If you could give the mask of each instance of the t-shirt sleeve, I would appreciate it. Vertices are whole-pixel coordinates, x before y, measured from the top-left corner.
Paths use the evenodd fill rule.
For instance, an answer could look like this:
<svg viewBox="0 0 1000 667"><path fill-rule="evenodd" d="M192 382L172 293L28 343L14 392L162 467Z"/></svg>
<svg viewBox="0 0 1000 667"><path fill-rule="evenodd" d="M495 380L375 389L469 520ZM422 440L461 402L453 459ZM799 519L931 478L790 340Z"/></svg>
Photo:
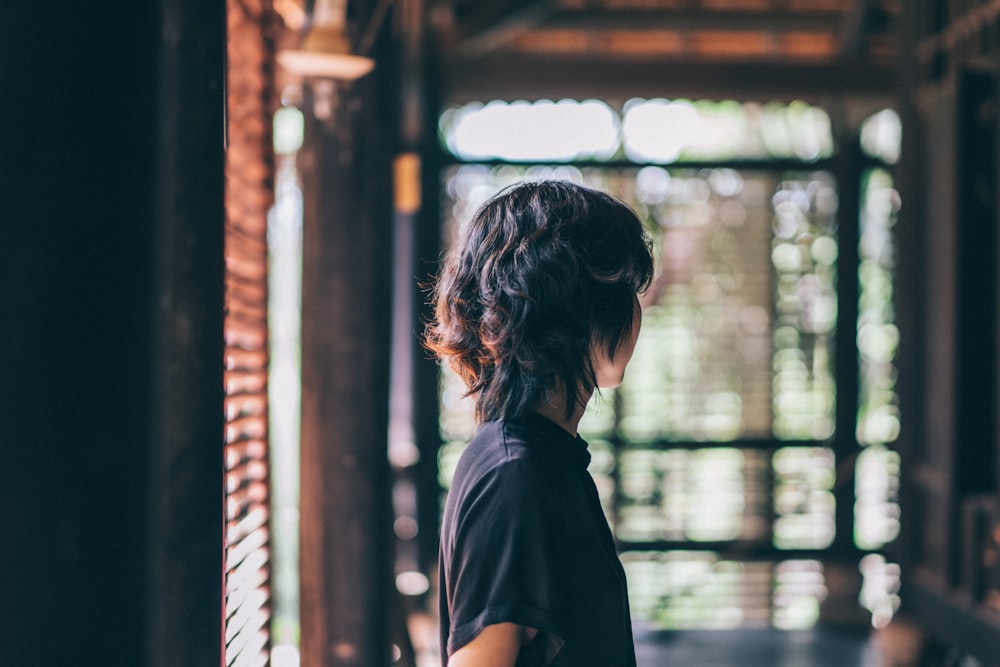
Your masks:
<svg viewBox="0 0 1000 667"><path fill-rule="evenodd" d="M546 545L554 538L545 521L547 507L529 466L523 460L510 460L488 471L461 500L457 508L453 545L446 582L451 621L447 650L449 656L472 640L488 625L509 622L538 629L540 633L535 642L546 642L544 663L551 659L563 644L559 624L558 596L550 548Z"/></svg>

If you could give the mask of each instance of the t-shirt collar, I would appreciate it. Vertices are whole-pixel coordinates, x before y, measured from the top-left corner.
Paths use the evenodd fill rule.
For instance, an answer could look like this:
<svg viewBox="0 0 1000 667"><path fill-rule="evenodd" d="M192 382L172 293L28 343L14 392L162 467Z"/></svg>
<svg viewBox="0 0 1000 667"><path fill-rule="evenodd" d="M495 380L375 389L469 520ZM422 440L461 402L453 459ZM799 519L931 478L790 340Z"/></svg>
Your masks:
<svg viewBox="0 0 1000 667"><path fill-rule="evenodd" d="M538 430L546 435L548 440L552 445L553 452L560 457L564 457L581 468L586 469L590 463L591 457L587 442L578 435L574 436L550 419L538 413L532 412L517 420Z"/></svg>

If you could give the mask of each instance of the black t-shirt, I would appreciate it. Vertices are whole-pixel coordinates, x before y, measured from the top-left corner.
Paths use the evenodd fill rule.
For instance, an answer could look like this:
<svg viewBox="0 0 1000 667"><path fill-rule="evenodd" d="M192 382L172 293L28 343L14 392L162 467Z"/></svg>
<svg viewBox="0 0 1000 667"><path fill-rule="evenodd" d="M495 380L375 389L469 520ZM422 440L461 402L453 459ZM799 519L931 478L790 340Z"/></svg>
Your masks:
<svg viewBox="0 0 1000 667"><path fill-rule="evenodd" d="M445 507L441 532L439 601L442 661L476 637L488 624L511 622L540 630L538 637L522 651L517 664L583 667L635 667L635 658L625 578L593 481L586 468L590 460L586 442L537 414L514 421L494 421L481 426L459 461Z"/></svg>

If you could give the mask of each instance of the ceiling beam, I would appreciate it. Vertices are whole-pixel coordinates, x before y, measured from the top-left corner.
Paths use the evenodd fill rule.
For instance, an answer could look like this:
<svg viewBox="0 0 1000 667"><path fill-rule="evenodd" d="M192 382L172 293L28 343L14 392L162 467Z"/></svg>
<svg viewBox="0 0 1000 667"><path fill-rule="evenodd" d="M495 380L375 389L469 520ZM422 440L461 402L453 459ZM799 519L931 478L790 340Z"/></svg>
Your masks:
<svg viewBox="0 0 1000 667"><path fill-rule="evenodd" d="M519 53L494 58L445 60L443 74L447 105L477 100L589 98L621 100L633 97L652 97L759 100L812 99L849 94L890 97L894 92L895 67L852 62L803 64L783 62L747 63L709 63L687 60L634 61L612 60L594 56L541 58Z"/></svg>
<svg viewBox="0 0 1000 667"><path fill-rule="evenodd" d="M484 55L500 48L521 34L541 24L556 12L555 0L501 0L489 2L475 2L474 11L465 18L456 7L454 45L457 52L470 56Z"/></svg>
<svg viewBox="0 0 1000 667"><path fill-rule="evenodd" d="M876 8L871 0L853 0L853 4L850 10L845 14L842 22L840 43L841 47L840 57L846 59L863 57L869 37L875 34L884 34L890 30L890 24L884 12Z"/></svg>
<svg viewBox="0 0 1000 667"><path fill-rule="evenodd" d="M837 29L845 20L845 11L794 12L774 10L711 10L691 8L677 9L659 9L654 10L571 10L563 9L546 21L545 27L550 28L588 30L662 30L691 31L700 30L733 31L805 32Z"/></svg>

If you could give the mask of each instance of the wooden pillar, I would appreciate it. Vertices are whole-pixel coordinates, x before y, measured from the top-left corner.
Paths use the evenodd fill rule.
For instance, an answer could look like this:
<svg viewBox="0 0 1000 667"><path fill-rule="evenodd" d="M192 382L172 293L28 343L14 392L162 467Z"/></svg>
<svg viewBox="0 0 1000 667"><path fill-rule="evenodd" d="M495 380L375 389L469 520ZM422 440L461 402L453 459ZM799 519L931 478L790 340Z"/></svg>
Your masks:
<svg viewBox="0 0 1000 667"><path fill-rule="evenodd" d="M426 283L436 272L441 249L440 232L440 148L437 142L437 120L440 112L438 96L440 60L435 50L436 39L428 23L428 11L425 0L406 0L398 4L398 25L400 37L401 99L400 127L401 149L416 157L419 166L418 181L409 185L418 189L418 205L402 221L406 226L406 269L397 266L399 286L410 317L400 325L407 348L404 355L408 374L405 385L393 389L408 396L408 433L417 449L417 460L405 473L415 489L417 533L412 544L417 568L432 579L436 573L441 490L438 479L437 455L440 445L438 393L439 366L421 344L422 324L433 314L427 304ZM426 598L420 597L414 602L426 608Z"/></svg>
<svg viewBox="0 0 1000 667"><path fill-rule="evenodd" d="M956 266L957 336L954 362L957 372L955 431L955 485L959 503L978 494L997 492L996 463L997 356L995 342L997 338L997 205L996 184L998 169L996 154L998 136L997 95L997 75L994 70L968 67L957 75L957 149L956 172L957 196Z"/></svg>
<svg viewBox="0 0 1000 667"><path fill-rule="evenodd" d="M226 15L224 3L195 0L164 0L160 23L163 35L157 72L159 121L156 130L157 184L155 195L153 356L149 491L149 530L150 565L146 584L150 597L147 665L158 667L223 663L223 566L224 438L223 382L224 208Z"/></svg>
<svg viewBox="0 0 1000 667"><path fill-rule="evenodd" d="M921 353L925 346L923 339L926 329L925 318L929 315L924 306L928 292L926 244L927 234L922 193L928 192L924 165L929 162L924 137L929 133L917 108L916 95L919 67L912 64L918 38L919 11L927 9L913 4L904 7L896 31L900 55L897 61L898 98L896 103L903 128L900 162L896 172L898 189L905 204L901 209L894 231L894 238L898 248L897 284L903 288L894 291L900 338L898 361L899 380L897 384L900 404L901 429L897 447L901 454L900 500L902 515L900 538L890 547L892 558L901 564L904 590L915 567L920 562L921 538L920 490L917 483L922 439L927 431L922 420L922 387L926 385L926 372Z"/></svg>
<svg viewBox="0 0 1000 667"><path fill-rule="evenodd" d="M304 87L305 139L302 151L303 197L302 371L300 567L301 585L301 660L304 667L389 665L389 625L392 575L390 489L387 453L392 214L391 169L395 124L389 90L391 67L382 60L373 73L350 86L339 85L325 101L322 83Z"/></svg>
<svg viewBox="0 0 1000 667"><path fill-rule="evenodd" d="M0 504L5 513L0 563L0 641L4 665L219 665L222 645L222 314L224 16L221 3L180 0L160 0L149 3L22 3L4 7L0 28L0 90L27 92L0 106L0 347Z"/></svg>
<svg viewBox="0 0 1000 667"><path fill-rule="evenodd" d="M837 469L837 484L833 490L836 501L836 528L835 539L829 550L831 556L842 563L849 563L852 577L856 571L857 552L854 542L855 469L859 448L855 426L857 419L859 383L859 359L857 346L859 283L859 252L861 197L861 180L863 169L858 124L841 105L833 109L834 142L837 147L834 169L838 192L837 236L838 240L837 277L838 308L834 348L836 388L834 451ZM856 591L847 592L853 604Z"/></svg>

